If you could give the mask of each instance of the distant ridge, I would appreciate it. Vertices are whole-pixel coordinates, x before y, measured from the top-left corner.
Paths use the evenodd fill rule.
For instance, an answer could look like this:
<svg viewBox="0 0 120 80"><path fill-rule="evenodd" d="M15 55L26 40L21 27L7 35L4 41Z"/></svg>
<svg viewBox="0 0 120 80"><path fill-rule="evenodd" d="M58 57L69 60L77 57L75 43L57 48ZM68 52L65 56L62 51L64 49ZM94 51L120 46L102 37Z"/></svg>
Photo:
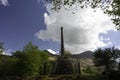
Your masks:
<svg viewBox="0 0 120 80"><path fill-rule="evenodd" d="M71 57L74 58L89 59L93 59L93 52L91 51L87 51L83 52L79 54L72 54ZM51 57L52 56L58 56L59 54L51 49L46 49L48 50L43 50L49 53Z"/></svg>
<svg viewBox="0 0 120 80"><path fill-rule="evenodd" d="M93 52L91 51L87 51L83 52L79 54L73 54L72 57L75 58L88 59L93 59Z"/></svg>
<svg viewBox="0 0 120 80"><path fill-rule="evenodd" d="M94 65L93 60L93 52L91 51L87 51L83 52L79 54L73 54L70 56L68 57L72 57L71 58L80 60L81 66L83 68L85 68L87 66L93 66ZM57 54L58 53L54 54L50 52L52 51L44 50L52 57L54 57L61 56Z"/></svg>

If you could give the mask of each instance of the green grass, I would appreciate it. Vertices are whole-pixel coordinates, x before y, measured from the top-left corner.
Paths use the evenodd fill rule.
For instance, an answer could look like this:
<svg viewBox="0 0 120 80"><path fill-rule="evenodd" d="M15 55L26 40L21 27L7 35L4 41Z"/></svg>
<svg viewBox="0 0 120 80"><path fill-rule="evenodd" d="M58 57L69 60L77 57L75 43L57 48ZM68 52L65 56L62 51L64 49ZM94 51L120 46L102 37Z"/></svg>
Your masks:
<svg viewBox="0 0 120 80"><path fill-rule="evenodd" d="M107 77L100 74L83 74L81 75L82 79L83 80L110 80L108 79L107 78Z"/></svg>
<svg viewBox="0 0 120 80"><path fill-rule="evenodd" d="M108 77L106 77L100 74L93 74L83 73L80 77L80 79L78 76L74 75L63 75L49 76L43 76L42 79L39 80L64 80L62 79L69 80L80 80L78 79L83 80L110 80L106 78Z"/></svg>
<svg viewBox="0 0 120 80"><path fill-rule="evenodd" d="M39 80L110 80L105 76L100 74L102 73L100 72L90 68L87 68L81 71L81 75L74 75L76 74L72 75L53 75L45 76L41 76L41 79Z"/></svg>

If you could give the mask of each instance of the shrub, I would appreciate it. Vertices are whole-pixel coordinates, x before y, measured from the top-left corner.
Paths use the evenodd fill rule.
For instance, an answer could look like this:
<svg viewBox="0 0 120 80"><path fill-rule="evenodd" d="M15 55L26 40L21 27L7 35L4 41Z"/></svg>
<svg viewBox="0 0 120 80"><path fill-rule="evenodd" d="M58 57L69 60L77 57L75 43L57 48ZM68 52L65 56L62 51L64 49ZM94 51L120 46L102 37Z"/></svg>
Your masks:
<svg viewBox="0 0 120 80"><path fill-rule="evenodd" d="M93 74L95 72L89 67L85 68L87 69L83 69L84 74L85 73L88 73Z"/></svg>

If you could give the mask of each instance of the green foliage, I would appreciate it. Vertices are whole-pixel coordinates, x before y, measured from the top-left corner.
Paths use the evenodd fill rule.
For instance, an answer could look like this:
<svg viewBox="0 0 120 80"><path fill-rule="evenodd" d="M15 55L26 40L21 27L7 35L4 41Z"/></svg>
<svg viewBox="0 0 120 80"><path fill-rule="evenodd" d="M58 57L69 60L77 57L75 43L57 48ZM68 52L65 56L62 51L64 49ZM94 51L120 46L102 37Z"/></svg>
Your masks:
<svg viewBox="0 0 120 80"><path fill-rule="evenodd" d="M16 71L19 76L23 78L35 77L36 76L39 74L40 71L40 74L42 69L43 71L43 63L47 62L48 60L48 55L44 52L39 50L37 46L33 45L31 42L27 44L23 49L23 51L15 51L17 52L13 53L13 56L17 58L18 60L18 62L16 68L17 70Z"/></svg>
<svg viewBox="0 0 120 80"><path fill-rule="evenodd" d="M86 68L82 70L84 73L88 73L91 74L96 73L89 67Z"/></svg>
<svg viewBox="0 0 120 80"><path fill-rule="evenodd" d="M120 71L120 63L119 61L118 68L119 73Z"/></svg>
<svg viewBox="0 0 120 80"><path fill-rule="evenodd" d="M119 30L120 28L120 0L113 0L112 4L111 5L112 9L107 9L106 12L108 14L111 16L112 16L112 20L114 24L115 24L117 29Z"/></svg>
<svg viewBox="0 0 120 80"><path fill-rule="evenodd" d="M16 75L15 70L16 65L18 60L15 58L10 57L10 56L9 56L4 55L0 56L0 77L9 76L11 76Z"/></svg>
<svg viewBox="0 0 120 80"><path fill-rule="evenodd" d="M82 80L109 80L107 77L99 74L84 74L80 76L82 77Z"/></svg>
<svg viewBox="0 0 120 80"><path fill-rule="evenodd" d="M103 0L105 1L101 0L44 0L48 3L52 3L53 5L53 6L52 10L59 11L61 8L62 7L64 6L65 10L67 8L68 11L70 7L74 5L78 4L80 5L76 5L82 8L86 7L90 7L94 8L99 7L104 8L106 5L107 4L109 3L109 5L111 1L109 0ZM68 8L66 6L67 4Z"/></svg>
<svg viewBox="0 0 120 80"><path fill-rule="evenodd" d="M0 55L3 51L3 42L0 42Z"/></svg>
<svg viewBox="0 0 120 80"><path fill-rule="evenodd" d="M37 54L34 54L34 55L30 53L24 53L21 55L21 59L20 57L19 60L17 64L17 71L18 75L24 78L25 76L25 78L31 76L29 77L33 77L38 74L39 68L38 58L36 57L38 57Z"/></svg>
<svg viewBox="0 0 120 80"><path fill-rule="evenodd" d="M67 58L71 57L71 53L69 51L65 51L64 53L64 57Z"/></svg>
<svg viewBox="0 0 120 80"><path fill-rule="evenodd" d="M77 80L81 79L80 75L53 75L49 76L42 76L37 80Z"/></svg>
<svg viewBox="0 0 120 80"><path fill-rule="evenodd" d="M52 66L48 60L49 54L44 51L39 50L37 46L33 45L32 43L28 43L23 49L23 51L18 51L14 52L12 56L2 55L0 55L0 80L17 80L18 77L19 79L20 80L32 80L39 75L45 75L47 76L42 79L42 77L40 80L49 80L47 79L54 80L52 79L60 80L64 79L69 80L80 80L78 79L87 80L108 80L105 76L99 75L94 71L93 70L93 69L89 67L84 70L84 74L80 75L82 76L74 74L73 64L68 56L70 56L69 52L66 52L67 55L58 57L56 64L56 67L54 67L55 71L55 73L56 77L50 77L46 75L49 75L50 73L50 67ZM120 55L120 51L113 48L109 48L105 49L100 49L96 50L94 54L95 58L94 60L98 66L106 66L106 63L109 66L108 69L112 69L111 65L113 65L115 59ZM111 74L114 76L112 73Z"/></svg>
<svg viewBox="0 0 120 80"><path fill-rule="evenodd" d="M49 55L44 51L40 51L37 46L33 45L31 42L27 44L23 49L23 51L18 51L14 52L12 56L2 55L0 55L0 80L7 80L7 77L10 80L16 80L17 77L21 80L25 79L26 80L26 79L29 80L36 76L40 74L43 74L44 70L44 63L46 63L46 73L48 73L50 65L50 62L49 64L48 59ZM14 77L15 78L10 78L10 77Z"/></svg>
<svg viewBox="0 0 120 80"><path fill-rule="evenodd" d="M40 51L39 50L37 46L32 44L32 42L30 42L24 46L23 51L23 52L28 53L33 53L33 55L36 51Z"/></svg>
<svg viewBox="0 0 120 80"><path fill-rule="evenodd" d="M72 76L68 76L64 75L64 76L61 77L61 76L57 79L59 80L74 80L74 77ZM78 80L79 80L79 79L78 78Z"/></svg>
<svg viewBox="0 0 120 80"><path fill-rule="evenodd" d="M107 77L99 74L83 74L81 75L59 75L51 76L47 77L49 76L44 76L39 79L40 80L109 80Z"/></svg>
<svg viewBox="0 0 120 80"><path fill-rule="evenodd" d="M119 50L118 49L114 49L114 47L110 48L102 49L100 48L94 52L94 62L96 66L102 66L106 67L104 68L106 72L113 70L115 66L114 64L116 63L116 59L118 58L119 54Z"/></svg>

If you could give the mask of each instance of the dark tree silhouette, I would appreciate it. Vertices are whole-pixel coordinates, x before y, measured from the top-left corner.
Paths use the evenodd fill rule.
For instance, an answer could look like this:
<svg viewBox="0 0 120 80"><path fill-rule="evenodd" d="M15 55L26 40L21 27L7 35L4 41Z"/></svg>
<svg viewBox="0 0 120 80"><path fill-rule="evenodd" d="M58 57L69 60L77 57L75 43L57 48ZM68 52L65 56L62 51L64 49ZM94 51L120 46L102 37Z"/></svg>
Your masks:
<svg viewBox="0 0 120 80"><path fill-rule="evenodd" d="M104 66L104 70L107 74L108 73L112 70L113 70L115 66L116 61L117 57L118 59L119 53L118 54L119 50L114 48L115 47L103 49L100 48L94 52L94 62L96 66Z"/></svg>
<svg viewBox="0 0 120 80"><path fill-rule="evenodd" d="M0 42L0 55L3 51L3 42Z"/></svg>

